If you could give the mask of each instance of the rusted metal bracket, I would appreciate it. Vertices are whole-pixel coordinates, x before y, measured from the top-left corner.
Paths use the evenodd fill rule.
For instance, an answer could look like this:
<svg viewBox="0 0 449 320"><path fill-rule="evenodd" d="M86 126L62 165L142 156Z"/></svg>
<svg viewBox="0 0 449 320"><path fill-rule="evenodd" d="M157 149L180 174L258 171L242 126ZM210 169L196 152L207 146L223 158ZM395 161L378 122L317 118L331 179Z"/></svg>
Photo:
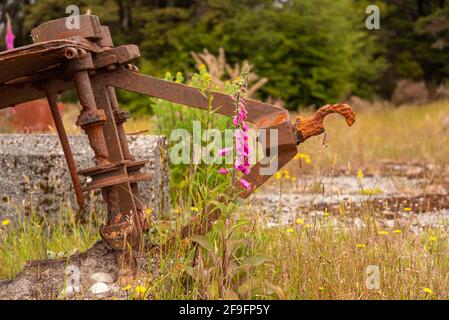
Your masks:
<svg viewBox="0 0 449 320"><path fill-rule="evenodd" d="M216 92L204 93L195 88L183 84L175 83L140 74L132 62L140 57L139 48L133 45L114 47L108 27L101 25L97 16L85 15L80 18L81 29L66 30L65 19L50 21L34 29L32 33L35 44L0 53L0 109L24 102L46 97L49 103L73 182L79 207L84 205L83 192L100 189L108 209L108 221L100 230L101 237L113 248L120 251L138 246L141 242L143 232L149 228L151 218L145 215L137 183L150 179L149 175L140 171L146 164L146 160L136 161L129 150L123 123L129 118L129 114L119 108L114 88L120 88L184 105L207 110L210 106L208 96L213 96L212 106L218 114L233 117L235 110L234 101L231 96ZM323 120L329 113L338 113L345 117L348 125L353 125L356 116L349 106L342 104L324 106L311 118L298 117L294 126L286 109L248 99L247 104L248 115L247 120L259 129L277 129L278 169L283 167L297 154L297 144L324 131ZM76 123L83 129L95 154L95 167L80 170L76 168L60 115L56 105L56 94L75 88L82 110ZM182 230L182 235L206 232L209 224L218 218L217 211L209 210L205 219L196 218ZM240 197L245 198L271 177L260 173L262 163L256 163L247 178L253 188L242 193ZM91 181L85 188L81 189L79 175L90 177ZM268 138L263 147L266 154L270 153Z"/></svg>

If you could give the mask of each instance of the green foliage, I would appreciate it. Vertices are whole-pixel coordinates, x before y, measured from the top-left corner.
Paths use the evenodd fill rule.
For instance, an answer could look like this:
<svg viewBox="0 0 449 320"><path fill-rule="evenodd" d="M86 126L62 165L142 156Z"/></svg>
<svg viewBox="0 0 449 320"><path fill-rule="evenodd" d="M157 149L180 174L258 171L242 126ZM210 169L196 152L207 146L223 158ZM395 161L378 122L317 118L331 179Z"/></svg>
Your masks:
<svg viewBox="0 0 449 320"><path fill-rule="evenodd" d="M449 79L449 62L447 53L449 49L449 4L445 1L403 1L395 0L393 1L384 1L386 7L385 14L382 19L379 37L385 45L386 57L390 65L380 82L386 83L382 88L382 92L386 97L391 94L396 81L402 78L412 79L418 81L424 80L432 96L438 86Z"/></svg>
<svg viewBox="0 0 449 320"><path fill-rule="evenodd" d="M109 26L116 45L131 43L139 45L142 55L141 70L156 76L162 76L168 71L180 70L188 75L195 69L191 51L199 52L206 48L215 54L221 46L225 49L230 65L247 59L254 64L256 73L262 77L266 77L270 80L259 92L261 100L268 97L284 99L289 109L304 105L338 102L352 93L367 99L378 93L389 98L399 79L406 78L418 81L424 80L432 95L438 85L449 79L449 63L446 55L449 45L449 5L447 0L388 0L372 2L367 0L292 0L282 1L260 0L147 1L115 0L81 0L76 2L83 14L88 9L100 17L102 23ZM6 12L12 17L17 46L31 43L29 32L38 25L49 20L66 16L65 7L73 3L68 0L19 0L0 3L0 29ZM129 93L119 93L120 102L135 114L150 113L146 99ZM381 30L366 30L365 25L366 14L364 9L371 4L379 5L381 13Z"/></svg>
<svg viewBox="0 0 449 320"><path fill-rule="evenodd" d="M299 105L318 104L336 102L344 98L350 93L365 95L371 93L368 87L378 76L384 66L382 58L373 58L378 49L373 37L362 30L363 24L357 17L352 1L346 0L342 1L322 0L311 1L297 0L289 2L281 7L274 7L265 3L250 9L242 7L233 16L212 24L207 15L195 23L181 24L176 28L169 31L168 44L169 51L164 53L164 58L157 62L167 67L172 66L189 70L192 61L188 58L191 51L199 51L206 47L213 52L222 46L226 50L228 61L232 63L248 59L255 65L255 70L260 76L268 77L270 81L261 91L261 98L272 97L283 98L291 108Z"/></svg>
<svg viewBox="0 0 449 320"><path fill-rule="evenodd" d="M266 256L259 254L255 255L251 253L251 249L252 245L251 241L241 238L241 230L243 225L248 224L248 221L243 220L234 224L232 220L217 220L213 226L213 230L206 236L194 236L190 239L201 247L201 249L198 263L193 267L186 267L186 273L200 283L203 296L208 299L253 299L258 296L265 295L277 294L279 299L283 297L282 289L278 288L267 280L260 278L256 278L252 276L255 270L260 266L272 264L272 261Z"/></svg>

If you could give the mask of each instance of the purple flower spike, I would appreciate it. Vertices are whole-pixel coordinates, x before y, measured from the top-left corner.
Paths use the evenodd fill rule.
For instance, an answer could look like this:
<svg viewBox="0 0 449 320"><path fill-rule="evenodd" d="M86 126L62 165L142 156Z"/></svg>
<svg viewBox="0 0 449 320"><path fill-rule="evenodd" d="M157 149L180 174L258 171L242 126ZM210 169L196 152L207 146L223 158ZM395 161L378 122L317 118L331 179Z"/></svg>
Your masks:
<svg viewBox="0 0 449 320"><path fill-rule="evenodd" d="M226 156L231 151L230 148L224 148L219 150L218 151L218 155L221 156Z"/></svg>
<svg viewBox="0 0 449 320"><path fill-rule="evenodd" d="M251 189L251 184L246 180L242 178L241 177L240 182L241 186L246 189L249 190Z"/></svg>
<svg viewBox="0 0 449 320"><path fill-rule="evenodd" d="M7 50L15 49L14 48L14 42L15 36L12 30L12 27L9 15L6 16L7 21L6 26L6 30L5 41Z"/></svg>

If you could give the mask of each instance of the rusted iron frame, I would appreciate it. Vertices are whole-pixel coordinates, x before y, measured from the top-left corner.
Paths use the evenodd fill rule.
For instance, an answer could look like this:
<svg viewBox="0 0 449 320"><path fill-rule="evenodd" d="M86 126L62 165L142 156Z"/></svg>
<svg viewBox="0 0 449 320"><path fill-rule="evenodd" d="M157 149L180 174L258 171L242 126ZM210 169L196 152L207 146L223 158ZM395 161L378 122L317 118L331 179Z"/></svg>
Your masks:
<svg viewBox="0 0 449 320"><path fill-rule="evenodd" d="M122 183L118 184L102 189L104 197L109 207L108 221L107 225L99 229L102 236L110 245L116 249L122 249L127 242L137 245L140 241L140 236L148 227L145 221L143 206L137 183L149 179L148 175L139 171L148 161L133 161L123 127L124 117L117 119L117 115L120 111L118 105L115 94L114 89L104 85L100 78L94 75L92 81L96 102L102 108L106 115L106 122L103 128L107 142L107 146L109 153L109 161L115 163L119 162L124 164L121 169L123 176L129 177ZM130 226L130 221L132 221L133 226ZM129 237L126 242L126 237Z"/></svg>
<svg viewBox="0 0 449 320"><path fill-rule="evenodd" d="M91 146L95 154L95 163L99 166L110 164L108 157L109 156L103 132L102 127L106 121L105 113L97 109L93 91L90 83L90 79L87 70L83 70L76 73L73 79L75 88L82 107L83 108L77 120L77 125L81 127L86 132Z"/></svg>
<svg viewBox="0 0 449 320"><path fill-rule="evenodd" d="M47 89L45 89L47 99L51 112L57 131L61 145L63 150L69 171L70 176L74 187L76 198L78 206L78 212L77 216L79 220L82 216L82 212L84 208L84 198L81 185L80 179L77 173L77 169L75 161L71 150L70 145L64 126L57 104L56 99L56 95Z"/></svg>
<svg viewBox="0 0 449 320"><path fill-rule="evenodd" d="M78 94L84 111L80 114L93 115L92 120L88 117L78 121L88 135L92 132L87 130L93 125L101 128L98 135L94 135L90 142L91 146L95 151L104 146L105 150L100 150L106 157L107 163L101 163L98 159L99 152L96 151L97 167L80 173L91 176L97 180L93 184L97 188L101 187L104 198L108 205L108 224L100 228L100 233L105 241L114 249L123 250L129 245L133 247L139 245L141 236L147 227L139 192L136 182L146 180L150 177L139 172L146 162L133 162L129 159L124 159L123 146L128 152L127 157L131 158L127 141L120 138L117 128L117 122L118 104L115 97L107 86L103 85L101 81L93 73L92 80L86 71L79 71L75 76L74 86L78 89ZM96 116L101 109L104 120ZM86 75L77 83L77 75ZM98 137L104 137L104 141L98 141ZM100 109L95 108L98 103Z"/></svg>
<svg viewBox="0 0 449 320"><path fill-rule="evenodd" d="M43 87L44 83L46 87L51 88L51 92L60 93L69 90L73 88L73 81L70 75L67 74L67 70L60 67L34 73L27 70L20 73L17 77L11 78L0 85L0 95L2 99L0 102L0 109L25 102L45 97L45 93ZM133 45L125 45L96 53L92 58L92 63L91 70L95 70L105 68L113 70L117 64L126 64L140 56L137 46ZM84 46L76 46L71 42L65 46L58 46L57 50L61 51L59 55L63 58L65 49L75 49L85 50ZM4 54L0 54L0 63L13 58Z"/></svg>
<svg viewBox="0 0 449 320"><path fill-rule="evenodd" d="M130 206L124 204L126 221L112 217L108 223L109 233L114 236L106 240L118 247L125 245L127 236L135 238L132 242L140 239L145 227L139 214L131 215L130 211L141 212L143 207L137 206L134 197L140 198L137 182L148 179L148 175L138 172L145 162L133 162L122 124L128 116L125 112L120 111L113 87L117 87L200 109L209 109L209 99L197 89L184 85L166 81L136 73L138 69L132 65L122 65L140 56L137 47L131 45L114 48L108 28L100 25L98 18L94 16L82 16L82 30L68 31L60 27L65 23L65 19L60 19L46 23L33 30L35 41L50 40L39 45L19 49L12 53L0 53L0 62L30 55L42 56L53 53L54 60L60 55L69 60L73 60L66 72L73 73L73 84L78 94L83 109L76 123L85 130L94 151L97 167L79 171L80 174L89 175L97 179L88 188L101 188L108 206L118 211L123 211L124 207L118 204L130 198ZM324 131L323 120L327 114L337 112L345 116L349 125L353 123L347 119L353 117L353 111L341 105L329 106L319 111L311 119L299 118L293 127L289 115L285 109L250 100L247 102L248 122L254 123L258 129L278 129L278 169L282 168L297 152L296 145ZM9 93L5 102L0 103L0 109L6 105L35 99L47 95L41 84L43 80L49 82L45 87L53 93L70 89L73 85L62 75L58 73L60 67L56 64L47 71L22 68L19 80L16 73L12 82L0 85L0 92ZM190 233L205 233L212 222L219 218L219 210L206 208L206 217L197 217L181 230L182 236L186 236ZM207 96L213 95L212 106L217 113L233 117L235 110L234 101L230 96L210 91ZM261 164L257 163L247 178L253 184L253 188L240 194L241 198L245 198L268 179L271 175L260 175ZM11 96L11 92L19 92L23 88L31 89L25 98ZM138 228L129 223L129 217L136 222ZM270 152L267 141L264 147L264 152ZM129 193L120 195L117 191L123 189ZM88 72L97 73L92 80ZM55 48L55 43L60 43L61 47ZM108 138L112 143L105 144ZM33 71L40 73L34 76ZM64 40L70 36L72 40ZM2 79L8 80L8 75ZM121 184L125 188L118 188ZM63 39L55 42L54 39Z"/></svg>

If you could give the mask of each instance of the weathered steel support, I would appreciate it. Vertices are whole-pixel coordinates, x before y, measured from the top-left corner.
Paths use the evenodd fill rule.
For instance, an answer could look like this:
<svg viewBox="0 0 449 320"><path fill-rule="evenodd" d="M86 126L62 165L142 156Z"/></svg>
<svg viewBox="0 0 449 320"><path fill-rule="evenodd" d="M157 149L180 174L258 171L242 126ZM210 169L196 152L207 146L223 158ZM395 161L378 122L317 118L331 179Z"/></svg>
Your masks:
<svg viewBox="0 0 449 320"><path fill-rule="evenodd" d="M99 81L94 76L93 84L95 95L95 101L105 114L106 120L103 128L106 139L108 151L108 160L112 163L123 163L122 167L119 170L122 175L127 175L124 158L121 145L116 126L113 112L109 98L107 88ZM131 212L135 212L138 211L132 196L132 191L129 182L125 182L119 185L109 187L103 189L103 194L109 199L108 203L110 204L108 220L108 224L125 222ZM111 196L107 194L112 193Z"/></svg>
<svg viewBox="0 0 449 320"><path fill-rule="evenodd" d="M89 138L90 144L95 154L95 163L99 166L106 165L110 163L108 159L108 153L105 139L103 134L102 127L106 120L105 112L97 109L93 91L91 85L89 76L87 70L83 70L77 72L74 76L74 86L77 92L82 108L83 108L77 120L76 124L84 130Z"/></svg>
<svg viewBox="0 0 449 320"><path fill-rule="evenodd" d="M44 89L46 93L48 102L61 144L66 160L70 175L74 188L77 202L78 206L78 218L82 218L82 212L84 208L84 197L82 192L81 183L79 177L77 173L77 169L76 165L70 146L64 126L57 104L56 100L56 96L47 89Z"/></svg>
<svg viewBox="0 0 449 320"><path fill-rule="evenodd" d="M127 120L130 116L130 113L119 108L115 90L113 87L107 87L109 98L114 115L117 128L117 132L119 137L124 159L129 160L133 160L133 156L132 156L127 142L125 130L123 125Z"/></svg>

